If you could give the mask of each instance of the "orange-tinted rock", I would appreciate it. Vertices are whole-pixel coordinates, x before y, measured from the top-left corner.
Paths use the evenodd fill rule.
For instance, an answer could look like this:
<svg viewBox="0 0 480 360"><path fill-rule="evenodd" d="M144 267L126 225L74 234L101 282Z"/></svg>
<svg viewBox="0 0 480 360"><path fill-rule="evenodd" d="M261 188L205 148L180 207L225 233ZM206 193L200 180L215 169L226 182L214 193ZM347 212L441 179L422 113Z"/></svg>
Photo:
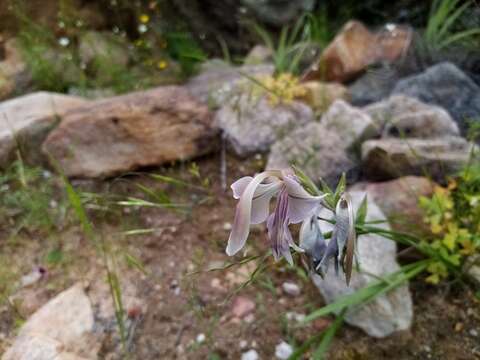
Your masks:
<svg viewBox="0 0 480 360"><path fill-rule="evenodd" d="M360 22L356 21L349 21L342 29L332 42L322 53L316 63L303 75L303 80L320 80L345 82L350 80L363 71L370 65L380 61L393 62L402 56L407 50L411 42L412 32L410 28L397 26L392 24L387 25L380 31L373 33Z"/></svg>
<svg viewBox="0 0 480 360"><path fill-rule="evenodd" d="M368 197L377 204L389 220L391 225L395 230L411 232L426 232L429 228L423 223L424 214L423 210L419 207L419 198L422 196L430 197L433 193L435 183L428 178L416 176L405 176L394 180L384 182L368 183L358 183L353 186L351 190L362 190L366 191Z"/></svg>
<svg viewBox="0 0 480 360"><path fill-rule="evenodd" d="M48 137L43 145L43 151L50 154L59 164L68 177L106 177L129 171L140 167L164 164L179 160L185 160L206 154L215 148L217 131L212 127L212 118L207 106L199 103L192 98L184 87L169 86L93 102L89 105L78 108L65 115L62 122Z"/></svg>

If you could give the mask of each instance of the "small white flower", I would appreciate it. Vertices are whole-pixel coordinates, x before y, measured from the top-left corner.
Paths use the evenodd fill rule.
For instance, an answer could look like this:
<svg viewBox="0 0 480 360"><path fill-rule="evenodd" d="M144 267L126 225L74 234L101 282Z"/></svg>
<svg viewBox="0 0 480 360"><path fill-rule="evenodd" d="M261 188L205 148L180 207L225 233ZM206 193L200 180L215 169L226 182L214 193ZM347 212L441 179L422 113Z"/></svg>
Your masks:
<svg viewBox="0 0 480 360"><path fill-rule="evenodd" d="M143 24L141 24L138 26L138 30L140 33L144 33L148 31L148 29L147 25Z"/></svg>
<svg viewBox="0 0 480 360"><path fill-rule="evenodd" d="M64 46L62 47L67 47L70 43L70 39L66 37L61 37L58 41L59 45Z"/></svg>

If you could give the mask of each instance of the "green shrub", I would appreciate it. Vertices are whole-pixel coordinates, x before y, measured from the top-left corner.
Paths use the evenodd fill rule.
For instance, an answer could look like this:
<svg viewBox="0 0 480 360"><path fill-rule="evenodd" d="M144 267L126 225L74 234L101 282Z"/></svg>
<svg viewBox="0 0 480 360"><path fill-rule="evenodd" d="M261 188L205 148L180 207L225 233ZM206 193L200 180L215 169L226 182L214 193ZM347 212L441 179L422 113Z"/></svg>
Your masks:
<svg viewBox="0 0 480 360"><path fill-rule="evenodd" d="M476 163L463 170L456 178L452 179L446 187L436 186L432 198L420 197L420 204L426 214L425 220L430 226L432 237L426 240L427 244L446 262L437 261L431 264L428 269L431 275L427 278L428 282L435 284L448 277L450 273L447 265L449 264L460 272L468 262L469 257L479 253L480 245L480 164Z"/></svg>

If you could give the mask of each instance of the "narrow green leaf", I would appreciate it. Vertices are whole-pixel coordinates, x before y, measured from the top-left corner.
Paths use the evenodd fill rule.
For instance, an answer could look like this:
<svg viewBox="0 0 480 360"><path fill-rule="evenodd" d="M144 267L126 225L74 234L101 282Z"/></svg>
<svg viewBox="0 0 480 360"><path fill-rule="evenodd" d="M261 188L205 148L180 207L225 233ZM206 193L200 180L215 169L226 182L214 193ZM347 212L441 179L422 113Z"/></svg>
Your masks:
<svg viewBox="0 0 480 360"><path fill-rule="evenodd" d="M313 355L313 360L323 360L331 344L336 333L342 325L343 323L346 312L345 308L336 318L334 322L330 325L324 334L320 343Z"/></svg>

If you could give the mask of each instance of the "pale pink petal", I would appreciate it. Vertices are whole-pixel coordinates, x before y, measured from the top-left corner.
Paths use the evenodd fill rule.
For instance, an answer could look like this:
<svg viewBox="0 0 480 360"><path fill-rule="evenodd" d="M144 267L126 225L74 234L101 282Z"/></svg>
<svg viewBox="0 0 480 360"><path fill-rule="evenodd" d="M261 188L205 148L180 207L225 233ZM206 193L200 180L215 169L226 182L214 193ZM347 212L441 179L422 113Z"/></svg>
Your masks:
<svg viewBox="0 0 480 360"><path fill-rule="evenodd" d="M282 181L277 181L269 184L261 184L257 189L253 199L252 203L251 224L258 224L264 222L267 218L270 212L270 201L273 196L280 191L283 185ZM257 196L257 193L261 195ZM260 186L262 187L260 190Z"/></svg>
<svg viewBox="0 0 480 360"><path fill-rule="evenodd" d="M248 176L240 178L231 185L231 188L233 192L233 196L235 199L239 199L247 187L253 179L253 177Z"/></svg>
<svg viewBox="0 0 480 360"><path fill-rule="evenodd" d="M326 195L318 196L313 196L308 193L293 177L288 176L283 179L289 196L288 217L290 223L299 223L313 215L318 207L322 199Z"/></svg>
<svg viewBox="0 0 480 360"><path fill-rule="evenodd" d="M238 252L245 245L249 232L252 209L252 203L257 187L267 178L271 176L279 176L279 171L266 171L257 175L251 180L242 193L242 194L237 205L234 223L229 238L226 253L231 256Z"/></svg>

